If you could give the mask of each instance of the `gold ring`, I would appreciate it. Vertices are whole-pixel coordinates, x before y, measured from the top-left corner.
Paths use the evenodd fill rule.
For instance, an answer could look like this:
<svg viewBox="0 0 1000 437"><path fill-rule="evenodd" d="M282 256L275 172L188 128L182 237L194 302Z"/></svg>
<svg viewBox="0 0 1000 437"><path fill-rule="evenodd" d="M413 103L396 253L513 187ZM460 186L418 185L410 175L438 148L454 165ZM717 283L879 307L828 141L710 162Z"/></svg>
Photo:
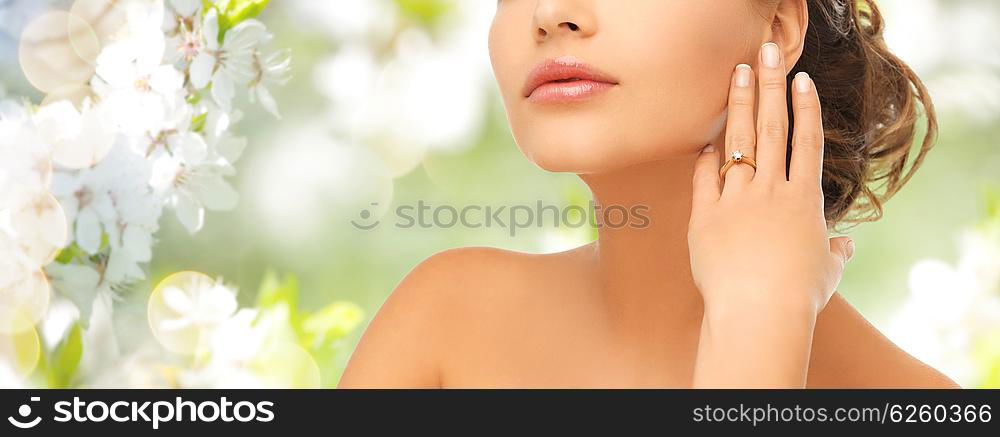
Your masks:
<svg viewBox="0 0 1000 437"><path fill-rule="evenodd" d="M736 149L731 155L729 160L723 166L720 171L720 178L724 179L726 174L729 170L731 168L737 164L743 163L749 165L756 171L757 167L755 161L740 151Z"/></svg>

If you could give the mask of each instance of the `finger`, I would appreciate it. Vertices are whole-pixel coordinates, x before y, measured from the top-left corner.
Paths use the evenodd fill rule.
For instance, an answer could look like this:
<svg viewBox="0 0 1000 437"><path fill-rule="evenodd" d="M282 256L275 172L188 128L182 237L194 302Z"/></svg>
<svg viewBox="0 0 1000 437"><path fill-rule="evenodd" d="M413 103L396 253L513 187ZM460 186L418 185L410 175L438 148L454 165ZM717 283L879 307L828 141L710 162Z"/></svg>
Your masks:
<svg viewBox="0 0 1000 437"><path fill-rule="evenodd" d="M824 138L821 103L813 81L807 73L803 72L796 75L793 84L793 105L795 113L795 120L792 151L792 157L789 172L789 181L801 183L821 184L824 150Z"/></svg>
<svg viewBox="0 0 1000 437"><path fill-rule="evenodd" d="M785 181L786 162L788 141L788 104L785 66L780 49L774 42L768 42L761 47L759 75L760 100L757 127L757 179Z"/></svg>
<svg viewBox="0 0 1000 437"><path fill-rule="evenodd" d="M693 195L692 214L717 202L720 196L719 158L719 154L714 145L708 145L698 156L695 163L693 183Z"/></svg>
<svg viewBox="0 0 1000 437"><path fill-rule="evenodd" d="M752 68L745 64L739 64L734 72L731 84L728 106L728 116L726 132L726 152L724 156L727 160L732 156L733 152L738 151L753 159L756 142L755 119L755 91L753 85L755 80ZM744 185L752 180L755 172L751 166L740 164L730 168L725 176L726 187Z"/></svg>
<svg viewBox="0 0 1000 437"><path fill-rule="evenodd" d="M855 244L853 240L847 237L839 237L830 239L830 249L832 257L832 261L842 269L853 257L855 252Z"/></svg>

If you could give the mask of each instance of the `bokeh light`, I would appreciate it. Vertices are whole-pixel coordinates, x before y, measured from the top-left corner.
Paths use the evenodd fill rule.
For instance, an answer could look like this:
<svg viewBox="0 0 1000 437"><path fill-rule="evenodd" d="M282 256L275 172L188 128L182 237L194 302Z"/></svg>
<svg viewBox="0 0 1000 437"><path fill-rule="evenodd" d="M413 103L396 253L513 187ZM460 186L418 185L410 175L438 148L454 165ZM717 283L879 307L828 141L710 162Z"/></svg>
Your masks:
<svg viewBox="0 0 1000 437"><path fill-rule="evenodd" d="M53 92L65 87L83 83L89 80L94 72L94 62L100 50L100 44L94 31L86 21L66 11L52 10L34 19L25 27L20 37L19 54L19 62L25 78L35 87L42 92Z"/></svg>
<svg viewBox="0 0 1000 437"><path fill-rule="evenodd" d="M0 286L0 334L14 334L33 330L35 325L46 315L51 297L51 287L46 275L42 272L37 270L30 272L26 271L14 278L0 278L4 282Z"/></svg>
<svg viewBox="0 0 1000 437"><path fill-rule="evenodd" d="M37 368L41 354L41 346L38 334L34 329L19 330L11 333L4 330L0 326L0 366L5 366L21 377L27 377ZM0 324L9 320L0 318Z"/></svg>
<svg viewBox="0 0 1000 437"><path fill-rule="evenodd" d="M194 354L209 347L212 329L222 323L236 311L236 303L234 294L218 282L204 274L190 271L176 273L165 278L153 291L149 298L148 311L149 324L155 337L164 347L173 352L181 354Z"/></svg>
<svg viewBox="0 0 1000 437"><path fill-rule="evenodd" d="M43 194L35 197L18 208L12 211L11 224L21 248L25 255L39 267L46 265L53 260L58 251L66 245L68 236L68 225L65 212L55 197L50 194Z"/></svg>

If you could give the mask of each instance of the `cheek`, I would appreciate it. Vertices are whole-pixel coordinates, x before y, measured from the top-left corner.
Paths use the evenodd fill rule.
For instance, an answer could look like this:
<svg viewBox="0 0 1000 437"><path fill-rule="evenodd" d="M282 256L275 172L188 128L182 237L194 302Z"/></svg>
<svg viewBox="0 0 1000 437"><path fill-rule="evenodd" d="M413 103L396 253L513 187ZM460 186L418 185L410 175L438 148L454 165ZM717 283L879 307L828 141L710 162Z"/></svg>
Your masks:
<svg viewBox="0 0 1000 437"><path fill-rule="evenodd" d="M632 43L638 53L627 61L629 70L634 74L630 83L631 100L635 103L635 110L630 115L636 120L637 132L646 132L650 144L674 144L685 149L679 151L686 153L712 141L720 135L725 127L727 102L732 72L736 64L747 61L744 56L747 34L739 30L740 22L734 19L729 22L718 17L700 19L693 17L688 23L662 27L644 36L636 35ZM665 155L679 150L661 150ZM704 22L713 22L714 26L704 26ZM717 31L716 27L730 31Z"/></svg>
<svg viewBox="0 0 1000 437"><path fill-rule="evenodd" d="M505 10L497 13L490 30L488 44L492 69L500 91L506 103L510 104L519 100L521 91L527 72L536 60L533 51L534 44L531 34L525 30L524 26L515 24L530 20L530 15L523 11L513 10L513 6L504 6Z"/></svg>

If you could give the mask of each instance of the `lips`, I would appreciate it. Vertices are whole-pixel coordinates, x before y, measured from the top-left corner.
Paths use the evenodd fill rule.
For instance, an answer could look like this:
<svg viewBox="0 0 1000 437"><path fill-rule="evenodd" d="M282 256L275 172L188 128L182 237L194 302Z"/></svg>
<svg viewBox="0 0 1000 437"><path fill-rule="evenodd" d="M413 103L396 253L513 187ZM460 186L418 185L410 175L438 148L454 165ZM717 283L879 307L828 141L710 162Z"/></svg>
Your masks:
<svg viewBox="0 0 1000 437"><path fill-rule="evenodd" d="M619 81L615 78L590 66L577 58L571 57L563 57L544 61L532 70L525 83L522 93L525 98L538 103L555 103L582 100L598 94L618 85Z"/></svg>

